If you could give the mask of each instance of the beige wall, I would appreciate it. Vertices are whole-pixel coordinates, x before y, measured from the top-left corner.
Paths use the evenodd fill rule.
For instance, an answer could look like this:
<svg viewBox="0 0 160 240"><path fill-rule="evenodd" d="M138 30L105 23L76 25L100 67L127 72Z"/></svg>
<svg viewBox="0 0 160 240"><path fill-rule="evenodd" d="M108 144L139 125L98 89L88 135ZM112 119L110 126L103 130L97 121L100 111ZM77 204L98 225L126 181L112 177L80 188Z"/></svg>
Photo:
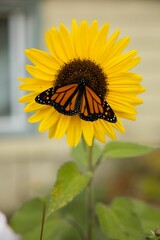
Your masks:
<svg viewBox="0 0 160 240"><path fill-rule="evenodd" d="M60 140L60 142L53 140L54 141L49 140L45 134L41 135L35 134L35 136L14 138L6 138L0 139L0 211L4 211L6 213L10 213L28 199L35 196L42 196L51 192L52 187L55 180L57 171L61 164L66 160L70 160L69 155L69 149L67 145L64 140ZM59 150L61 145L61 150Z"/></svg>

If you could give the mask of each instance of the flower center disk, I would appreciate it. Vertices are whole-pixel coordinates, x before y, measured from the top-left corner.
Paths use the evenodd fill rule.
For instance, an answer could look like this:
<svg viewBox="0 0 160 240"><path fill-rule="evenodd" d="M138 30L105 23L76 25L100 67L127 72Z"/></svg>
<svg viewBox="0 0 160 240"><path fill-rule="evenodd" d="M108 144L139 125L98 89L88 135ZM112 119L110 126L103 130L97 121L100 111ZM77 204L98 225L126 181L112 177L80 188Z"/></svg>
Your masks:
<svg viewBox="0 0 160 240"><path fill-rule="evenodd" d="M59 70L56 76L56 79L54 84L55 86L68 84L75 83L79 82L80 79L84 79L86 85L94 90L96 94L104 98L108 92L107 83L107 77L104 73L101 67L97 64L90 60L86 59L80 60L82 59L74 59L69 62L70 63L65 63Z"/></svg>

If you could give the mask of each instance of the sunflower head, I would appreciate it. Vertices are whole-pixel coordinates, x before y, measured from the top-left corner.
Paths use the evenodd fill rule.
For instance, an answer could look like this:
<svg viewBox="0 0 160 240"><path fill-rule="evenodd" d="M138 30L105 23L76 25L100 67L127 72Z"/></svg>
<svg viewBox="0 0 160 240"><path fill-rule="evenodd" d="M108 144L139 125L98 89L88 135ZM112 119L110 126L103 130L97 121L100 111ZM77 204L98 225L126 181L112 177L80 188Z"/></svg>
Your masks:
<svg viewBox="0 0 160 240"><path fill-rule="evenodd" d="M139 63L140 59L137 55L137 50L132 50L123 54L123 52L129 42L129 37L125 37L117 41L120 31L116 31L110 36L108 36L109 25L106 23L98 30L98 23L95 19L89 26L85 19L79 24L73 19L70 33L62 23L59 30L53 27L46 33L46 42L50 53L35 49L31 49L24 51L33 64L25 66L27 70L33 78L24 78L18 79L24 83L20 87L21 90L29 91L30 93L20 98L20 102L26 102L28 106L24 107L26 112L35 112L29 119L30 123L40 122L39 131L42 132L48 130L50 138L54 137L58 139L66 134L68 144L71 146L76 146L80 140L82 135L89 146L92 145L93 137L104 143L106 135L113 139L116 139L115 128L123 133L124 129L120 119L123 118L131 120L135 120L136 111L134 106L142 103L142 100L135 96L145 90L140 84L141 76L130 71L130 69Z"/></svg>

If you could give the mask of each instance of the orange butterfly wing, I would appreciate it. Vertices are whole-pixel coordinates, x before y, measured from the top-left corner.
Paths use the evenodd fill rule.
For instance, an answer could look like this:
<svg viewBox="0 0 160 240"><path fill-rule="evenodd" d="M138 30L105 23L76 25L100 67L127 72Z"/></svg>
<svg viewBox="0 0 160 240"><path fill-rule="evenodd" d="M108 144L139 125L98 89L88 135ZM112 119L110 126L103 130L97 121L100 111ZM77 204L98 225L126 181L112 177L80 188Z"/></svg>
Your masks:
<svg viewBox="0 0 160 240"><path fill-rule="evenodd" d="M74 115L78 113L77 99L79 91L78 90L78 83L72 83L74 84L61 85L47 89L47 90L39 94L35 99L36 102L41 104L53 106L57 111L63 114L68 115Z"/></svg>
<svg viewBox="0 0 160 240"><path fill-rule="evenodd" d="M79 114L80 118L86 121L95 121L98 119L103 119L109 122L115 123L117 120L115 115L113 111L107 102L95 93L91 88L86 85L82 85L81 82L79 83L75 83L63 85L59 85L55 87L50 88L39 94L35 99L36 103L43 104L53 106L58 112L63 114L72 116L73 115Z"/></svg>
<svg viewBox="0 0 160 240"><path fill-rule="evenodd" d="M87 121L94 121L98 119L103 119L109 122L115 123L117 120L115 115L113 111L107 102L97 95L92 89L87 86L86 86L81 99L80 109L79 112L80 118Z"/></svg>

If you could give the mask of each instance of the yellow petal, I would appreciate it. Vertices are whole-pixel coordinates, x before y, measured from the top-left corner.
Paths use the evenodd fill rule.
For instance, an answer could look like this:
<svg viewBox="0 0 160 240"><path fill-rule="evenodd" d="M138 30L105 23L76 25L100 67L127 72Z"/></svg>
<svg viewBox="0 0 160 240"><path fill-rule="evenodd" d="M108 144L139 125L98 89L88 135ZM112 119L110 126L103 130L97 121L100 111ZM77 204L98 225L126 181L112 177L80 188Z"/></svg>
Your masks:
<svg viewBox="0 0 160 240"><path fill-rule="evenodd" d="M76 50L77 38L78 30L79 28L76 20L74 18L72 21L71 31L70 36L71 36L71 40L72 48L74 52L74 55L75 57L79 57Z"/></svg>
<svg viewBox="0 0 160 240"><path fill-rule="evenodd" d="M117 85L115 86L111 85L109 89L111 95L112 91L114 93L118 92L116 93L125 93L123 94L128 93L130 93L139 94L145 91L145 88L143 87L139 84L135 84L134 86L133 84L131 88L130 85L126 86L128 85L120 86L122 85Z"/></svg>
<svg viewBox="0 0 160 240"><path fill-rule="evenodd" d="M137 114L137 111L136 110L130 103L122 101L119 101L119 99L113 100L113 98L111 103L108 101L111 105L113 110L113 111L118 112L120 112L130 114Z"/></svg>
<svg viewBox="0 0 160 240"><path fill-rule="evenodd" d="M28 102L33 101L33 98L34 100L37 95L36 93L28 93L30 94L26 94L25 96L20 97L18 101L21 102Z"/></svg>
<svg viewBox="0 0 160 240"><path fill-rule="evenodd" d="M139 98L132 94L127 94L129 93L123 94L119 93L115 92L117 93L109 93L107 96L107 98L110 103L112 103L112 99L118 99L118 101L120 100L122 102L128 102L133 105L138 105L144 102Z"/></svg>
<svg viewBox="0 0 160 240"><path fill-rule="evenodd" d="M128 71L137 65L141 60L141 58L139 57L137 57L133 59L129 61L127 61L129 62L125 64L127 65L123 65L122 71L124 71L122 72Z"/></svg>
<svg viewBox="0 0 160 240"><path fill-rule="evenodd" d="M55 54L57 58L62 62L60 63L64 63L68 61L69 59L69 58L66 53L64 47L62 43L62 40L60 34L57 30L56 28L52 27L51 31L50 32L52 38L53 46L55 50Z"/></svg>
<svg viewBox="0 0 160 240"><path fill-rule="evenodd" d="M117 117L117 121L114 125L113 123L113 127L122 133L126 132L125 131L125 129L120 119Z"/></svg>
<svg viewBox="0 0 160 240"><path fill-rule="evenodd" d="M119 112L121 113L117 112L116 115L121 118L128 119L133 121L137 120L136 119L135 115L130 114L123 112Z"/></svg>
<svg viewBox="0 0 160 240"><path fill-rule="evenodd" d="M106 121L100 119L99 121L101 125L103 128L103 130L107 136L108 136L112 139L116 139L116 135L113 128L114 123L110 123Z"/></svg>
<svg viewBox="0 0 160 240"><path fill-rule="evenodd" d="M94 131L93 124L92 122L88 122L88 121L81 120L82 128L83 135L85 140L88 145L88 146L92 146L93 139L94 135Z"/></svg>
<svg viewBox="0 0 160 240"><path fill-rule="evenodd" d="M83 20L80 25L78 33L77 41L76 42L76 50L79 57L83 59L86 58L88 58L88 45L89 41L88 30L88 24L86 20Z"/></svg>
<svg viewBox="0 0 160 240"><path fill-rule="evenodd" d="M49 129L48 136L49 138L53 138L55 135L56 130L57 126L57 123L53 124Z"/></svg>
<svg viewBox="0 0 160 240"><path fill-rule="evenodd" d="M52 36L51 31L46 31L46 33L45 38L47 47L52 54L54 58L55 60L56 58L56 60L59 65L62 65L63 64L63 60L62 62L61 60L57 54L56 51Z"/></svg>
<svg viewBox="0 0 160 240"><path fill-rule="evenodd" d="M59 119L57 123L56 131L54 137L57 139L61 138L66 132L68 128L70 121L71 117L70 116L60 115Z"/></svg>
<svg viewBox="0 0 160 240"><path fill-rule="evenodd" d="M48 54L42 51L33 48L25 50L25 53L27 56L31 61L33 63L36 65L45 72L47 72L52 75L53 74L55 74L59 68L59 64L58 64L57 60Z"/></svg>
<svg viewBox="0 0 160 240"><path fill-rule="evenodd" d="M104 130L101 125L99 121L95 121L94 123L93 121L94 130L94 134L96 139L103 143L105 143L105 135Z"/></svg>
<svg viewBox="0 0 160 240"><path fill-rule="evenodd" d="M72 44L71 43L71 39L69 34L66 28L62 23L60 26L60 33L61 43L65 52L66 55L68 59L74 59L75 57L75 55Z"/></svg>
<svg viewBox="0 0 160 240"><path fill-rule="evenodd" d="M135 84L139 83L142 79L142 77L140 75L131 73L125 73L121 72L123 73L111 74L107 76L107 80L108 84L113 85L118 85L116 84L122 85L126 84L125 85Z"/></svg>
<svg viewBox="0 0 160 240"><path fill-rule="evenodd" d="M42 120L47 113L48 115L48 108L46 108L38 111L34 114L28 119L28 122L33 123L37 122Z"/></svg>
<svg viewBox="0 0 160 240"><path fill-rule="evenodd" d="M39 110L48 108L48 106L46 105L39 104L34 101L34 99L29 103L28 103L24 109L24 112L30 112Z"/></svg>
<svg viewBox="0 0 160 240"><path fill-rule="evenodd" d="M41 122L39 126L39 132L43 132L47 130L52 127L55 123L57 123L60 117L61 117L60 115L54 108L50 107L48 110L47 114L43 116L43 120Z"/></svg>
<svg viewBox="0 0 160 240"><path fill-rule="evenodd" d="M54 49L51 35L50 31L46 31L45 38L46 43L47 47L52 54L54 56L55 56L55 52Z"/></svg>
<svg viewBox="0 0 160 240"><path fill-rule="evenodd" d="M94 20L91 24L89 28L89 43L92 43L93 39L95 38L98 33L98 21L96 20ZM89 46L90 48L90 45Z"/></svg>
<svg viewBox="0 0 160 240"><path fill-rule="evenodd" d="M47 84L50 85L48 84L52 85L53 83L53 81L47 81L47 82L44 80L42 80L34 78L19 78L18 80L26 84L35 84L36 82L37 86L39 84Z"/></svg>
<svg viewBox="0 0 160 240"><path fill-rule="evenodd" d="M90 44L92 45L90 45L89 56L90 58L96 61L98 61L97 57L101 51L106 41L107 36L109 29L109 24L107 23L105 23L95 37Z"/></svg>
<svg viewBox="0 0 160 240"><path fill-rule="evenodd" d="M115 31L107 41L103 47L104 48L99 48L100 50L97 55L96 58L96 59L103 67L103 63L105 66L105 64L109 58L110 54L114 53L113 52L113 49L115 42L117 39L120 33L120 30L116 30L118 31Z"/></svg>
<svg viewBox="0 0 160 240"><path fill-rule="evenodd" d="M117 56L121 54L124 49L126 48L130 41L130 38L129 37L125 37L123 38L117 42L113 45L112 51L110 51L110 54L109 52L107 57L106 55L107 59L105 60L109 61L108 60Z"/></svg>
<svg viewBox="0 0 160 240"><path fill-rule="evenodd" d="M105 62L103 66L104 67L106 72L109 74L113 72L114 73L119 70L121 72L123 72L123 70L122 70L126 65L128 63L134 58L137 53L137 51L136 50L132 50L120 56L112 59L108 62Z"/></svg>
<svg viewBox="0 0 160 240"><path fill-rule="evenodd" d="M34 82L36 83L27 83L26 85L26 83L19 86L20 91L21 90L30 91L37 92L37 96L38 94L38 93L42 92L53 86L53 82L52 84L49 82L42 82L44 83L40 82L38 83Z"/></svg>
<svg viewBox="0 0 160 240"><path fill-rule="evenodd" d="M70 120L70 123L68 127L66 135L68 144L71 147L76 146L79 142L82 135L81 118L80 120L79 116L75 115L77 116L72 116Z"/></svg>
<svg viewBox="0 0 160 240"><path fill-rule="evenodd" d="M108 78L106 79L110 80L110 78L112 79L116 78L115 79L119 78L120 79L121 77L121 80L125 78L126 79L130 79L140 82L142 80L142 76L138 74L136 74L132 72L119 72L117 73L108 74L107 76Z"/></svg>
<svg viewBox="0 0 160 240"><path fill-rule="evenodd" d="M55 74L51 75L46 72L41 71L37 66L26 65L26 70L34 77L38 79L52 81L55 79L55 75L53 75Z"/></svg>

